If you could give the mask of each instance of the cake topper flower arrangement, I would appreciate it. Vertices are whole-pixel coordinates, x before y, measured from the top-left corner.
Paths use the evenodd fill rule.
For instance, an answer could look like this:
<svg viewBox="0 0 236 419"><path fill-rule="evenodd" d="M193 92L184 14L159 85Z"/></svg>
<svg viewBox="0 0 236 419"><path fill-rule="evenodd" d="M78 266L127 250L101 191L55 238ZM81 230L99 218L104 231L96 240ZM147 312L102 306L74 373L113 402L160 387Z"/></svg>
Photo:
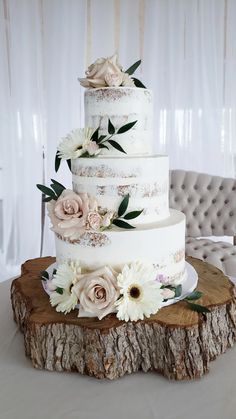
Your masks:
<svg viewBox="0 0 236 419"><path fill-rule="evenodd" d="M135 121L129 122L122 126L116 129L112 123L110 119L108 119L108 124L107 133L100 134L100 126L96 129L90 128L79 128L70 132L66 137L64 137L58 146L55 158L55 171L57 172L60 166L61 160L66 160L69 167L71 170L71 159L74 159L86 157L94 157L98 156L103 149L109 150L111 146L122 153L126 154L126 151L122 148L120 144L112 138L115 135L120 135L132 129L137 122L137 120Z"/></svg>
<svg viewBox="0 0 236 419"><path fill-rule="evenodd" d="M86 78L79 78L80 83L83 87L88 88L116 87L138 87L145 88L142 82L133 76L133 74L141 63L141 59L136 62L125 71L124 72L122 66L118 63L117 53L112 56L107 58L99 58L93 63L89 66L86 72Z"/></svg>

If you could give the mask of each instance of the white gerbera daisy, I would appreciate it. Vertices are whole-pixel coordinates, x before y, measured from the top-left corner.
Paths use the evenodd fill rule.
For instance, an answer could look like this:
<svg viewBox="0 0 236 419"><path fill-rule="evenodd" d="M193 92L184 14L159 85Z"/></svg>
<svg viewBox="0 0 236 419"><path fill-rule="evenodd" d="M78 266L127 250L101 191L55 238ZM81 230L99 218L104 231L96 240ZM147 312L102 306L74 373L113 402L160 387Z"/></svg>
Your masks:
<svg viewBox="0 0 236 419"><path fill-rule="evenodd" d="M53 307L56 306L56 311L60 312L64 312L66 314L73 310L78 302L78 298L74 291L74 286L78 281L80 273L81 275L81 270L80 265L76 262L71 262L69 263L64 263L58 266L57 271L52 280L53 285L60 289L60 294L56 291L52 292L50 296L50 302Z"/></svg>
<svg viewBox="0 0 236 419"><path fill-rule="evenodd" d="M89 142L90 144L90 140L95 129L91 128L79 128L72 131L64 138L62 140L57 149L58 151L58 157L65 160L71 159L75 159L79 157L86 151L86 147Z"/></svg>
<svg viewBox="0 0 236 419"><path fill-rule="evenodd" d="M125 265L121 273L118 275L117 280L122 296L116 303L117 311L118 309L117 316L120 320L131 321L143 320L144 318L156 313L162 305L163 299L161 284L156 281L156 272L152 265L147 265L138 261L132 263L129 265Z"/></svg>

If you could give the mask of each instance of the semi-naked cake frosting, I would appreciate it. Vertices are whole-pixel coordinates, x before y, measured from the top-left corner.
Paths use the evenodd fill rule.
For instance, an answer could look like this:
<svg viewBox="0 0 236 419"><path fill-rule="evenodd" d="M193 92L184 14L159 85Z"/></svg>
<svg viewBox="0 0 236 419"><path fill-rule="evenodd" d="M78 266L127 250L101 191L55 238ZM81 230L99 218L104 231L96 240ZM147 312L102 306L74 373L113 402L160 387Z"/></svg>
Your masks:
<svg viewBox="0 0 236 419"><path fill-rule="evenodd" d="M55 163L56 172L62 160L67 160L72 176L72 190L65 189L63 185L52 179L51 190L39 184L39 188L47 197L49 214L55 234L57 267L50 285L52 292L51 303L59 311L67 313L79 303L79 316L96 316L100 319L111 312L117 312L117 317L122 320L137 320L154 313L162 306L162 301L180 295L180 288L186 277L185 258L185 217L183 213L169 208L169 156L153 154L153 98L152 91L144 87L140 81L131 77L132 73L140 62L136 63L125 72L119 64L116 56L99 59L87 69L86 78L79 80L86 89L84 97L85 115L85 128L72 131L58 146Z"/></svg>
<svg viewBox="0 0 236 419"><path fill-rule="evenodd" d="M85 93L85 125L96 128L100 126L102 132L106 131L108 117L116 127L118 127L132 121L137 120L137 123L134 128L126 133L120 138L119 143L127 151L127 156L134 155L142 155L151 154L152 150L153 134L153 96L151 90L132 87L108 87L94 89L88 89ZM119 151L114 149L109 151L103 149L102 154L106 154L110 156L116 155L120 155Z"/></svg>
<svg viewBox="0 0 236 419"><path fill-rule="evenodd" d="M155 266L160 273L169 277L171 282L182 283L185 273L185 215L177 210L169 210L169 161L168 156L157 155L151 154L152 136L152 120L153 108L151 91L142 88L130 87L90 89L85 92L85 117L87 124L96 128L102 121L102 134L110 118L116 129L125 123L138 119L137 125L122 136L122 145L127 154L122 154L115 150L105 150L106 155L100 155L95 158L80 158L72 160L72 177L73 191L77 193L87 193L96 199L100 207L110 211L116 211L123 197L129 193L130 198L129 205L130 210L144 210L132 223L136 228L130 231L120 229L114 226L111 230L102 232L86 231L76 240L64 239L56 234L56 249L57 261L61 263L66 260L79 260L83 267L96 269L108 264L117 270L125 264L138 259L148 260ZM142 150L143 156L139 155Z"/></svg>

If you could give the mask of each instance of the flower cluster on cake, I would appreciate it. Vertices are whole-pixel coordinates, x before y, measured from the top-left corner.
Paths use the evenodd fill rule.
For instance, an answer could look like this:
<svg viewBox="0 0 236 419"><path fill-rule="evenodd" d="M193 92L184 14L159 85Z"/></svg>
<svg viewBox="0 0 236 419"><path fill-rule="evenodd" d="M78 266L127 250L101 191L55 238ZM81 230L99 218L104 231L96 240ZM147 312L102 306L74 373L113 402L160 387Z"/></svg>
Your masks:
<svg viewBox="0 0 236 419"><path fill-rule="evenodd" d="M174 301L182 296L182 286L186 279L185 246L185 217L181 212L169 209L169 165L167 156L156 155L152 154L152 123L153 113L152 92L143 85L133 74L140 64L140 60L124 71L115 56L107 58L100 58L87 69L85 78L79 79L81 85L85 87L85 128L74 129L59 142L55 158L55 172L59 170L61 162L65 159L72 174L72 189L67 189L53 178L50 187L37 185L43 194L43 200L47 202L48 212L55 235L57 263L52 272L44 271L42 275L45 290L50 296L51 305L58 311L66 314L76 308L79 317L96 317L100 320L114 312L119 320L130 321L141 320L154 314L167 302Z"/></svg>

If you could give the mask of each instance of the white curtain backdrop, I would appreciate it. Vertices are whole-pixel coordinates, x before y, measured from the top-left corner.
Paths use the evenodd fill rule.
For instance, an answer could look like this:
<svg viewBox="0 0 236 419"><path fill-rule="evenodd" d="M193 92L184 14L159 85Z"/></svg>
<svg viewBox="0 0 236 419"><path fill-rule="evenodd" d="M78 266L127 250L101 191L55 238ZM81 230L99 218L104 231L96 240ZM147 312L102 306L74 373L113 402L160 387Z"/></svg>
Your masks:
<svg viewBox="0 0 236 419"><path fill-rule="evenodd" d="M54 255L53 235L49 230L48 220L44 215L45 209L41 203L41 193L35 188L36 183L48 183L51 177L55 178L54 165L55 150L60 138L72 129L83 125L83 90L77 80L77 76L83 76L85 69L90 62L101 56L108 56L118 51L120 61L126 68L141 57L143 61L139 76L147 86L154 91L155 103L154 146L157 153L169 153L171 168L183 168L227 176L235 176L236 131L236 0L20 0L0 0L0 270L2 278L17 272L22 261L45 254ZM55 177L69 187L72 181L69 172L64 166Z"/></svg>

